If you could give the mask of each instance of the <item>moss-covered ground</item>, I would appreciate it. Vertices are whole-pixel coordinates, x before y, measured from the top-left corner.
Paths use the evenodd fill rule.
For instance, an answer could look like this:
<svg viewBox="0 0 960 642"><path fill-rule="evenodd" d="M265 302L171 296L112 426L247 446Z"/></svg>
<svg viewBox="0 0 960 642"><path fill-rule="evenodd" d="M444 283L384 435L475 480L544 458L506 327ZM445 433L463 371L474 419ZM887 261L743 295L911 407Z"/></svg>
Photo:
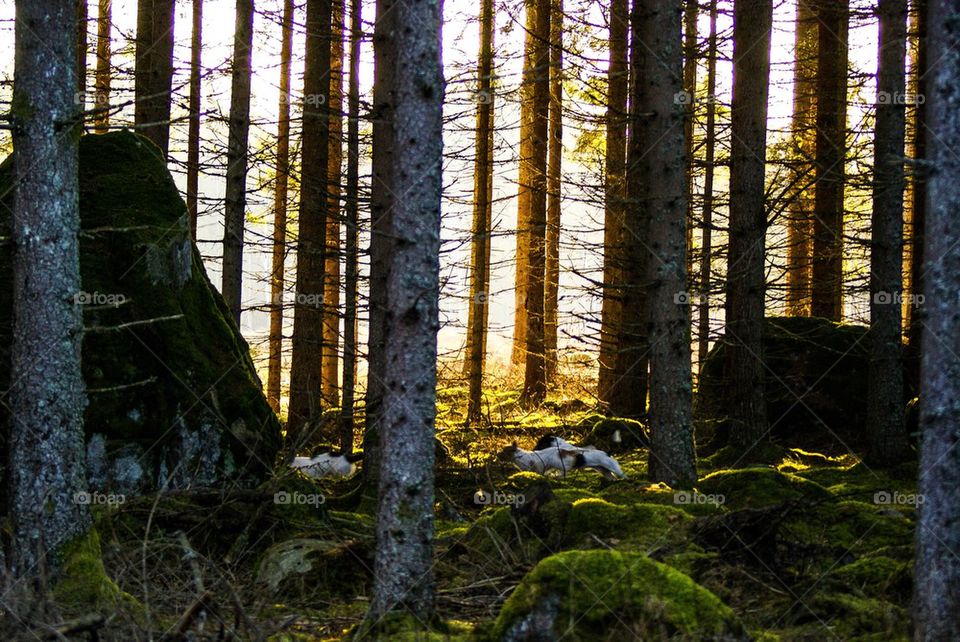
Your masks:
<svg viewBox="0 0 960 642"><path fill-rule="evenodd" d="M602 421L585 403L559 399L535 412L523 410L508 390L489 390L487 400L501 420L483 428L461 429L463 389L444 389L439 396L439 433L451 456L438 470L436 566L438 621L427 624L405 620L361 628L371 590L374 517L360 499L359 478L322 484L283 470L261 488L230 491L185 491L143 497L98 513L97 526L109 583L88 559L89 542L78 548L78 564L92 568L89 592L81 583L65 584L71 595L91 593L83 607L133 610L125 625L166 632L177 627L203 590L212 593L214 618L241 639L306 640L322 639L469 640L515 639L533 625L550 627L544 639L595 640L657 639L700 640L893 640L908 639L915 509L915 467L908 464L888 470L871 469L852 455L830 455L773 444L746 458L724 449L700 460L700 483L691 491L677 491L646 480L647 450L642 446L616 455L629 479L610 483L590 471L549 478L517 471L497 461L493 453L513 441L529 448L542 433L552 431L584 443Z"/></svg>

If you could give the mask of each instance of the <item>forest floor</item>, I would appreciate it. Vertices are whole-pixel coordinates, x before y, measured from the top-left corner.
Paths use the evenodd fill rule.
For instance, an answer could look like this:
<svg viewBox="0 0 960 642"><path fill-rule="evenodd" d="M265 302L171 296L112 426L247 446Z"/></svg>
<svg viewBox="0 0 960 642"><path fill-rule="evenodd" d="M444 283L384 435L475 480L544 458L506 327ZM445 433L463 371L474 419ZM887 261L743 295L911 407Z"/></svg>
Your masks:
<svg viewBox="0 0 960 642"><path fill-rule="evenodd" d="M580 399L557 400L530 414L521 409L516 393L506 389L487 391L489 428L462 429L463 388L443 389L438 400L438 433L450 456L438 464L435 569L439 618L431 634L395 631L388 639L501 639L552 586L565 625L543 639L598 640L657 639L864 640L908 640L916 493L915 464L884 471L870 469L853 455L821 453L772 445L752 454L723 449L699 460L700 481L695 492L678 492L646 481L647 449L616 454L628 479L609 483L590 470L546 479L496 462L495 452L514 441L530 449L538 437L550 431L580 444L601 419ZM238 639L302 640L339 639L361 621L369 603L372 575L374 504L359 492L359 478L321 484L285 470L256 490L170 492L97 509L96 522L106 573L116 584L102 578L63 595L79 614L114 604L112 618L102 633L122 640L148 631L215 640L222 632ZM632 583L624 575L637 555L658 561L655 579ZM530 569L551 555L572 573L545 581L549 563L535 576ZM582 577L571 569L600 556L613 564ZM277 504L277 492L300 498Z"/></svg>

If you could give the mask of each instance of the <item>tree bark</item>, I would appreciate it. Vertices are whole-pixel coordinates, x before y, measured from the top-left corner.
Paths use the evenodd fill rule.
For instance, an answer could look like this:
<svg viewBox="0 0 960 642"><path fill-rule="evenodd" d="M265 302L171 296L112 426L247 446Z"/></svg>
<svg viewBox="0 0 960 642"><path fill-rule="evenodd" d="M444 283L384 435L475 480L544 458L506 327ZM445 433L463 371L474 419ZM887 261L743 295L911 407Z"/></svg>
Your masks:
<svg viewBox="0 0 960 642"><path fill-rule="evenodd" d="M402 612L427 622L433 615L434 587L432 565L434 526L434 424L436 408L436 379L439 288L440 210L442 183L442 105L444 89L440 59L440 8L438 0L418 3L396 3L394 10L395 56L390 67L394 78L405 80L395 84L392 178L396 193L405 196L395 199L392 217L392 237L387 282L385 377L381 431L381 463L373 592L370 615L373 622L392 612Z"/></svg>
<svg viewBox="0 0 960 642"><path fill-rule="evenodd" d="M494 9L492 0L481 0L480 13L480 46L478 60L478 76L476 128L476 153L474 169L474 198L472 236L473 240L472 252L467 349L468 409L467 417L469 423L477 423L481 418L482 388L488 313L488 299L492 206L494 107L493 76Z"/></svg>
<svg viewBox="0 0 960 642"><path fill-rule="evenodd" d="M199 188L199 176L200 118L202 62L202 32L203 0L192 0L192 26L189 95L188 145L187 158L187 206L190 219L191 238L196 243L197 235Z"/></svg>
<svg viewBox="0 0 960 642"><path fill-rule="evenodd" d="M529 102L527 156L521 151L521 190L527 192L528 217L526 226L527 252L523 309L526 317L524 386L521 400L529 406L537 405L546 398L546 374L544 332L545 274L545 241L547 221L547 144L550 94L549 89L551 0L526 0L527 43L522 89L525 104Z"/></svg>
<svg viewBox="0 0 960 642"><path fill-rule="evenodd" d="M839 322L843 316L843 233L846 132L847 60L848 53L847 38L849 15L848 0L818 0L815 6L818 23L817 102L816 112L815 193L811 301L811 315Z"/></svg>
<svg viewBox="0 0 960 642"><path fill-rule="evenodd" d="M960 273L960 230L956 222L956 213L960 208L960 162L955 152L960 146L960 2L956 0L931 0L929 14L931 60L938 61L929 82L928 107L929 131L937 134L928 138L933 158L928 183L928 202L925 256L925 336L922 367L925 377L921 413L921 445L919 493L923 500L918 517L914 589L914 641L960 640L960 559L955 552L960 549L960 492L960 453L957 430L960 420L960 328L957 306L958 277Z"/></svg>
<svg viewBox="0 0 960 642"><path fill-rule="evenodd" d="M705 127L704 158L705 165L704 176L704 190L701 215L702 221L701 259L699 277L698 338L698 373L702 373L709 349L710 333L710 308L712 247L716 134L716 81L718 0L710 0L710 33L708 42L707 81L707 110Z"/></svg>
<svg viewBox="0 0 960 642"><path fill-rule="evenodd" d="M301 138L301 188L294 315L287 434L291 444L298 444L304 423L319 412L321 399L321 365L324 277L324 256L327 208L327 182L329 143L327 111L330 87L329 73L330 59L331 0L308 0L306 22L307 35L304 80L303 128Z"/></svg>
<svg viewBox="0 0 960 642"><path fill-rule="evenodd" d="M340 241L341 215L340 210L342 149L343 141L342 130L343 93L342 86L344 53L343 30L345 0L332 0L333 14L331 32L330 105L330 142L328 178L329 198L326 236L324 318L324 340L322 362L322 397L326 405L333 407L339 405L340 302Z"/></svg>
<svg viewBox="0 0 960 642"><path fill-rule="evenodd" d="M7 498L13 547L8 569L28 593L51 585L60 569L62 547L86 533L92 523L88 507L77 495L86 488L83 415L87 402L81 368L82 310L80 305L78 175L79 106L75 100L76 40L77 23L76 4L71 0L52 0L42 3L25 0L16 3L14 92L11 111L16 179L13 219L13 339L11 348L9 406L11 413L8 468L9 493Z"/></svg>
<svg viewBox="0 0 960 642"><path fill-rule="evenodd" d="M547 180L547 219L545 235L545 277L544 328L545 374L547 382L552 382L556 373L558 352L559 254L561 227L563 133L562 117L563 97L563 0L551 0L550 43L548 153Z"/></svg>
<svg viewBox="0 0 960 642"><path fill-rule="evenodd" d="M109 107L111 80L111 39L112 17L112 0L99 0L98 7L97 30L97 45L96 49L97 59L95 82L95 102L94 131L99 134L106 133L109 127Z"/></svg>
<svg viewBox="0 0 960 642"><path fill-rule="evenodd" d="M637 205L643 208L650 223L645 245L650 255L646 260L649 306L650 386L650 421L652 428L648 470L651 480L664 482L673 487L691 487L697 479L692 424L692 393L689 302L686 291L686 278L688 165L685 158L684 120L689 118L687 101L677 99L683 96L681 23L682 1L644 0L638 12L635 46L657 55L642 55L642 66L638 67L637 115L632 135L648 152L639 160L637 181L642 187Z"/></svg>
<svg viewBox="0 0 960 642"><path fill-rule="evenodd" d="M250 117L251 58L254 12L254 0L237 0L236 5L231 97L226 176L222 279L222 295L239 328L242 305L243 255L246 197L246 181L248 157L248 140Z"/></svg>
<svg viewBox="0 0 960 642"><path fill-rule="evenodd" d="M173 66L174 19L175 7L174 0L138 0L136 45L135 86L135 124L139 131L158 146L166 158L168 154Z"/></svg>
<svg viewBox="0 0 960 642"><path fill-rule="evenodd" d="M697 92L698 19L699 15L699 0L684 0L683 5L683 94L688 115L684 121L685 156L688 162L687 173L687 198L686 250L685 254L687 262L686 271L688 275L693 274L693 259L694 201L692 197L695 185L694 156L694 117L696 112Z"/></svg>
<svg viewBox="0 0 960 642"><path fill-rule="evenodd" d="M76 0L76 62L77 97L81 107L81 114L84 110L87 74L87 54L89 49L88 40L88 0Z"/></svg>
<svg viewBox="0 0 960 642"><path fill-rule="evenodd" d="M816 147L816 99L818 32L818 22L812 6L802 0L797 3L797 13L795 23L795 52L793 113L792 120L791 179L793 186L787 220L787 264L786 269L787 285L786 298L787 314L793 316L810 316L812 250L815 182L814 160Z"/></svg>
<svg viewBox="0 0 960 642"><path fill-rule="evenodd" d="M873 213L871 230L870 325L870 354L867 424L871 430L869 460L876 465L889 465L902 460L908 449L904 420L904 400L901 325L901 305L903 264L905 103L906 22L907 16L907 0L880 0L878 7L880 30L874 153Z"/></svg>
<svg viewBox="0 0 960 642"><path fill-rule="evenodd" d="M629 89L627 65L629 8L627 0L611 0L609 21L609 42L610 58L607 76L608 86L606 119L605 172L604 252L598 384L598 399L609 407L616 377L617 343L620 332L622 301L623 223L625 199L625 174L627 97Z"/></svg>
<svg viewBox="0 0 960 642"><path fill-rule="evenodd" d="M765 237L766 231L765 172L767 106L772 18L772 2L768 0L736 0L734 7L734 78L731 116L730 227L727 285L726 331L730 388L732 397L731 442L741 448L750 449L767 434L766 412L763 388L763 350L762 333L765 309Z"/></svg>
<svg viewBox="0 0 960 642"><path fill-rule="evenodd" d="M283 335L283 301L285 278L288 185L290 166L289 142L290 136L290 83L294 9L293 0L284 0L279 84L280 96L278 107L278 125L276 163L276 180L274 194L274 217L272 247L270 320L267 389L267 399L274 411L280 413Z"/></svg>

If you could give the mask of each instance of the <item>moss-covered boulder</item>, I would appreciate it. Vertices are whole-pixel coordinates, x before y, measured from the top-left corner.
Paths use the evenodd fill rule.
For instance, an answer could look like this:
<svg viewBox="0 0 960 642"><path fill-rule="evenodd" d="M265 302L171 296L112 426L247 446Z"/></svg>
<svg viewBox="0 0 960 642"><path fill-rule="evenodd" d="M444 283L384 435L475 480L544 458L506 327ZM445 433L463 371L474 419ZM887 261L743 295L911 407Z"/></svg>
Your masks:
<svg viewBox="0 0 960 642"><path fill-rule="evenodd" d="M563 552L542 560L522 581L505 603L494 625L493 635L495 639L512 642L540 640L745 640L749 639L732 610L713 594L676 569L652 560L643 554L601 550Z"/></svg>
<svg viewBox="0 0 960 642"><path fill-rule="evenodd" d="M127 131L84 137L80 140L81 290L74 298L84 315L83 368L89 399L85 420L89 482L93 489L134 494L165 486L172 488L261 481L272 467L280 445L280 424L266 401L247 346L218 293L211 284L190 235L186 207L159 152L147 139ZM0 246L0 272L9 283L0 289L0 388L8 388L12 318L12 252L9 244ZM14 171L11 157L0 166L0 235L10 235Z"/></svg>
<svg viewBox="0 0 960 642"><path fill-rule="evenodd" d="M825 319L801 317L773 317L766 319L764 331L764 384L772 435L790 445L825 447L830 444L834 450L865 446L865 431L868 367L867 327L835 323ZM701 377L695 405L695 416L700 426L716 426L715 444L725 444L728 427L725 420L730 411L729 379L726 360L727 346L722 338L707 357Z"/></svg>
<svg viewBox="0 0 960 642"><path fill-rule="evenodd" d="M823 499L830 497L830 493L818 484L791 473L784 473L772 468L749 468L745 469L723 470L712 473L699 481L697 487L699 493L733 510L747 506L757 508L773 505L798 498Z"/></svg>

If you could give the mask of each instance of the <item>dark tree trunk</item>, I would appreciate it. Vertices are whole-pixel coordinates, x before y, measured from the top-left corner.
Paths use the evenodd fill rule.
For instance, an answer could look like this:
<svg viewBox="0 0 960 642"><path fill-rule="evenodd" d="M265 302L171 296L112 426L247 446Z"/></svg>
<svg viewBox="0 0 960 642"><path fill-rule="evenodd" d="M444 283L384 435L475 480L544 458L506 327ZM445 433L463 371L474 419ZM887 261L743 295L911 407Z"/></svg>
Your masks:
<svg viewBox="0 0 960 642"><path fill-rule="evenodd" d="M353 451L353 443L357 340L358 237L359 215L358 193L359 189L359 122L360 104L359 81L362 32L361 27L362 0L352 0L350 18L350 71L348 89L347 162L345 211L345 234L344 257L345 276L344 325L344 350L342 377L341 447L347 454Z"/></svg>
<svg viewBox="0 0 960 642"><path fill-rule="evenodd" d="M155 143L166 157L168 153L173 69L174 19L175 7L174 0L138 0L136 46L135 89L135 124L141 133Z"/></svg>
<svg viewBox="0 0 960 642"><path fill-rule="evenodd" d="M71 0L51 0L43 3L26 0L17 2L14 94L11 113L16 177L12 233L14 310L9 392L10 426L8 503L12 544L9 570L28 594L49 584L42 575L58 573L63 547L89 530L91 519L86 503L76 498L85 488L83 414L87 403L81 370L82 308L80 302L78 179L79 106L75 102L76 4Z"/></svg>
<svg viewBox="0 0 960 642"><path fill-rule="evenodd" d="M433 613L434 443L439 285L440 207L442 183L442 104L444 91L440 55L440 8L438 0L416 3L397 3L394 10L395 56L389 69L394 78L406 80L394 85L394 138L392 142L392 171L394 191L405 196L394 201L388 269L385 350L385 377L381 427L381 463L376 534L377 543L370 617L375 622L390 612L401 612L428 622Z"/></svg>
<svg viewBox="0 0 960 642"><path fill-rule="evenodd" d="M76 65L76 76L78 97L82 113L85 103L85 98L87 74L87 54L89 49L88 40L88 0L76 0Z"/></svg>
<svg viewBox="0 0 960 642"><path fill-rule="evenodd" d="M524 307L526 318L524 386L521 399L528 405L537 405L546 398L546 374L544 332L546 208L547 194L547 145L549 108L550 24L551 0L526 0L527 39L522 89L525 102L529 102L528 156L521 155L521 172L525 166L527 171L521 175L521 190L527 192L528 218L526 227L527 253Z"/></svg>
<svg viewBox="0 0 960 642"><path fill-rule="evenodd" d="M684 121L688 111L687 101L677 99L683 96L681 22L682 2L665 3L661 0L645 0L638 9L639 27L635 32L635 46L658 55L644 55L639 68L636 109L638 115L632 135L647 151L635 168L641 188L638 205L650 222L645 245L650 256L646 258L649 307L650 385L650 422L652 427L649 463L650 480L665 482L673 487L691 487L697 479L692 426L692 396L689 301L686 297L687 192L688 177L684 140Z"/></svg>
<svg viewBox="0 0 960 642"><path fill-rule="evenodd" d="M468 422L475 423L479 421L481 414L483 371L485 356L485 335L487 331L489 274L492 206L494 98L493 85L493 57L494 17L493 0L481 0L480 15L481 30L478 66L476 151L474 175L473 238L467 344Z"/></svg>
<svg viewBox="0 0 960 642"><path fill-rule="evenodd" d="M302 167L294 315L287 434L291 444L297 445L303 424L319 411L321 387L322 316L324 284L323 272L327 206L327 181L329 142L327 112L329 90L331 0L308 0L306 21L307 35L304 81L303 127L301 141Z"/></svg>
<svg viewBox="0 0 960 642"><path fill-rule="evenodd" d="M815 194L811 300L811 315L840 322L843 315L843 232L846 143L847 43L849 15L848 0L819 0L815 5L818 22L818 61L817 66Z"/></svg>
<svg viewBox="0 0 960 642"><path fill-rule="evenodd" d="M546 378L547 382L552 382L557 368L559 282L559 253L561 226L563 132L562 119L563 95L563 0L551 0L549 98L547 189L547 218L545 236L545 260L544 343Z"/></svg>
<svg viewBox="0 0 960 642"><path fill-rule="evenodd" d="M704 190L702 206L702 243L699 279L698 336L698 373L702 373L704 364L708 354L710 337L710 311L711 269L713 246L712 230L713 224L714 189L716 134L716 81L718 0L710 0L710 32L708 44L707 89L708 98L705 128L704 157L705 166L704 179Z"/></svg>
<svg viewBox="0 0 960 642"><path fill-rule="evenodd" d="M921 415L921 447L919 489L923 502L919 508L914 585L914 641L960 640L960 559L960 528L960 454L958 430L960 414L960 317L957 313L957 293L960 288L960 234L956 214L960 209L960 160L955 152L960 146L960 0L931 0L929 16L931 59L937 61L928 86L928 113L931 136L928 140L933 158L928 183L928 202L925 256L925 330L930 340L924 342L922 369L925 376Z"/></svg>
<svg viewBox="0 0 960 642"><path fill-rule="evenodd" d="M623 220L624 215L627 94L629 90L627 64L629 10L627 0L611 0L609 21L610 25L609 41L610 58L607 76L608 86L606 119L605 168L604 252L598 384L598 399L609 406L616 376L617 344L619 335L622 304L622 292L619 286L622 282Z"/></svg>
<svg viewBox="0 0 960 642"><path fill-rule="evenodd" d="M94 118L95 132L99 134L108 132L109 123L109 107L111 80L111 39L112 17L112 0L99 0L98 7L97 30L97 45L96 49L97 59L95 82L95 114Z"/></svg>
<svg viewBox="0 0 960 642"><path fill-rule="evenodd" d="M867 425L871 428L869 461L878 465L889 465L901 460L908 450L904 421L904 401L901 322L901 304L903 264L905 103L906 22L907 16L906 0L879 0L880 29L876 117L875 125L873 207L871 235L870 323L870 358Z"/></svg>
<svg viewBox="0 0 960 642"><path fill-rule="evenodd" d="M285 270L288 186L290 166L289 144L290 134L290 83L294 6L293 0L284 0L279 87L277 150L276 155L276 180L274 192L274 218L272 246L270 320L267 389L267 399L274 411L279 413L280 409L283 338L283 298L285 279Z"/></svg>
<svg viewBox="0 0 960 642"><path fill-rule="evenodd" d="M697 69L699 0L684 0L683 5L683 94L688 115L684 122L685 155L688 163L687 170L687 203L686 246L687 274L693 274L693 256L694 202L693 196L695 174L693 161L694 155L694 118L697 100Z"/></svg>
<svg viewBox="0 0 960 642"><path fill-rule="evenodd" d="M190 218L191 238L196 241L197 233L199 185L200 121L201 88L202 32L203 0L192 0L192 23L191 56L189 90L189 111L187 165L187 207Z"/></svg>
<svg viewBox="0 0 960 642"><path fill-rule="evenodd" d="M726 339L729 344L728 363L732 401L731 439L739 448L752 448L767 433L765 400L763 392L762 332L765 308L765 236L766 232L765 175L767 107L772 16L772 2L768 0L736 0L734 8L734 79L731 115L730 232L727 284Z"/></svg>
<svg viewBox="0 0 960 642"><path fill-rule="evenodd" d="M227 155L225 205L225 221L223 242L222 295L239 328L242 302L243 257L246 199L246 181L248 158L248 138L250 119L251 57L254 11L254 0L237 0L236 6L228 148Z"/></svg>

